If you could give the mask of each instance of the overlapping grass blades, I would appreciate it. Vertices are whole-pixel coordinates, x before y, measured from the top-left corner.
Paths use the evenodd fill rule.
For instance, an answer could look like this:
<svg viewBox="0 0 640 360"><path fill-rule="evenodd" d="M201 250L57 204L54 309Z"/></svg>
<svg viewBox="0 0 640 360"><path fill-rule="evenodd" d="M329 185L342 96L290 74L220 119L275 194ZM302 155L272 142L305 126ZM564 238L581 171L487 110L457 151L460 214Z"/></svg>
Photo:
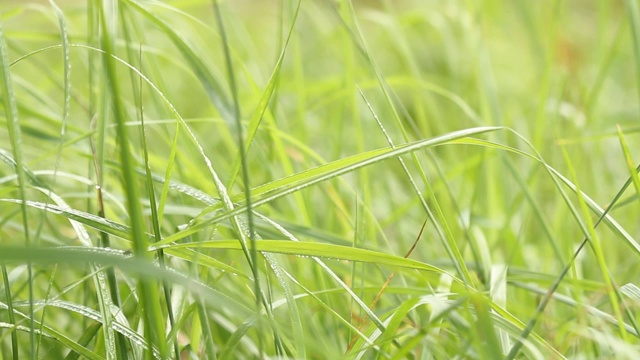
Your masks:
<svg viewBox="0 0 640 360"><path fill-rule="evenodd" d="M637 94L628 94L638 82L639 29L637 3L558 3L546 8L527 3L390 1L371 2L299 1L259 2L123 0L68 2L50 0L46 5L0 2L1 26L0 207L0 357L17 359L50 356L71 359L208 358L478 358L554 358L637 357L639 339L637 319L638 201L640 189L637 160ZM403 259L426 216L424 239Z"/></svg>

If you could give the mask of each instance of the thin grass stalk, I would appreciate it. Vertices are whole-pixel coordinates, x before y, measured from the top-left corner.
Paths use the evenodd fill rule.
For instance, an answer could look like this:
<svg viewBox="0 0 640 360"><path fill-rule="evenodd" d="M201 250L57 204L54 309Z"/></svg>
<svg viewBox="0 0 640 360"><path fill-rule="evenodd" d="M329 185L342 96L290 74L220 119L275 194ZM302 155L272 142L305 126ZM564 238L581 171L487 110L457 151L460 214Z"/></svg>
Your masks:
<svg viewBox="0 0 640 360"><path fill-rule="evenodd" d="M69 114L71 95L71 71L70 52L66 21L62 12L54 0L48 0L54 10L58 19L62 44L64 69L63 104L63 109L61 121L60 138L53 171L57 173L65 139L67 130L67 125ZM54 173L54 184L55 186L56 177Z"/></svg>
<svg viewBox="0 0 640 360"><path fill-rule="evenodd" d="M62 124L60 132L60 138L54 168L53 180L55 185L57 178L58 166L62 151L67 129L67 120L69 116L69 112L71 96L71 74L70 47L65 18L61 10L53 0L49 1L55 12L58 19L62 41L62 48L64 56L64 100L62 116ZM111 301L115 306L120 307L120 302L118 294L118 289L115 277L115 273L113 269L107 269L106 272L111 297ZM126 341L122 335L115 333L118 343L118 359L127 359ZM101 195L101 190L98 196L99 208L104 217L104 213ZM108 236L105 232L100 234L104 241L106 237L106 247L108 247ZM43 309L42 318L44 320L45 311ZM100 282L99 278L95 279Z"/></svg>
<svg viewBox="0 0 640 360"><path fill-rule="evenodd" d="M52 289L55 276L57 268L56 264L53 268L44 297L45 299L49 299L50 298L51 290ZM43 306L41 309L40 324L40 328L39 326L38 330L40 334L44 333L43 329L43 325L45 321L45 316L47 312L47 307ZM40 346L41 342L39 341L37 345L36 352L36 358L40 358L39 354Z"/></svg>
<svg viewBox="0 0 640 360"><path fill-rule="evenodd" d="M1 264L2 276L5 290L5 294L7 301L7 314L9 323L15 326L16 324L13 307L13 299L11 293L11 285L9 281L7 269L5 264ZM17 334L17 330L11 330L11 340L12 356L13 360L19 360L19 350Z"/></svg>
<svg viewBox="0 0 640 360"><path fill-rule="evenodd" d="M106 86L106 82L102 73L99 69L99 61L94 52L88 52L88 77L90 88L94 88L94 84L99 88L98 95L92 90L89 95L89 115L91 116L89 126L91 130L96 135L90 137L90 143L93 167L93 172L95 176L95 185L89 187L88 192L95 191L96 200L96 212L99 217L106 219L103 197L103 188L105 161L105 152L107 112L107 106L109 95ZM111 330L111 318L107 316L109 310L105 303L105 299L99 295L99 305L103 318L104 324L96 330L102 330L105 344L115 344L115 358L119 357L126 349L121 346L121 338ZM88 28L88 42L98 48L100 43L100 3L96 1L90 1L87 8ZM119 291L113 269L106 269L105 273L110 294L109 299L114 305L120 304ZM105 248L110 248L109 232L100 231L99 236L99 245ZM92 298L91 289L86 285L84 293L86 298L85 302ZM96 274L96 289L101 289L99 275ZM112 352L107 352L108 357L113 358ZM86 207L92 208L93 204L89 202ZM104 345L107 349L111 345Z"/></svg>
<svg viewBox="0 0 640 360"><path fill-rule="evenodd" d="M94 52L89 52L89 83L97 82L105 91L101 92L102 96L97 97L91 91L89 101L89 112L93 117L89 126L96 132L96 137L91 137L90 141L93 164L93 170L96 180L95 192L96 198L96 212L99 217L106 219L105 207L103 197L103 188L105 160L104 152L107 130L107 106L109 94L106 88L106 82L96 64L97 59L93 56ZM127 344L126 339L119 333L112 334L109 324L111 320L106 317L109 312L105 312L101 303L105 324L102 328L105 338L105 342L109 344L108 338L114 335L116 356L119 360L128 359ZM88 13L89 23L88 29L90 42L99 46L99 40L100 26L98 4L89 1ZM113 268L105 268L105 274L110 296L110 302L120 310L121 304L117 279ZM100 238L99 245L105 248L111 248L109 233L102 231L98 234Z"/></svg>
<svg viewBox="0 0 640 360"><path fill-rule="evenodd" d="M372 311L373 310L381 298L383 293L390 283L394 276L396 272L392 272L376 295L373 301L369 307ZM418 242L421 237L428 220L428 217L423 223L417 236L414 242L408 251L405 253L404 258L408 258L416 247ZM354 344L357 339L357 335L352 337L351 341L347 347L346 354L350 351ZM357 329L361 330L367 320L366 316L361 319L359 328Z"/></svg>
<svg viewBox="0 0 640 360"><path fill-rule="evenodd" d="M261 305L261 299L266 310L269 306L266 299L262 298L262 292L260 282L260 275L258 269L258 259L256 247L255 228L252 210L252 203L249 173L247 162L243 127L241 121L240 107L236 82L231 57L228 40L219 5L217 0L213 0L213 3L216 20L222 41L229 86L233 103L233 119L235 123L237 132L243 183L246 202L246 213L248 225L249 247L245 241L244 229L237 225L237 220L232 220L242 242L243 251L251 269L253 275L255 299L256 313L259 313ZM263 358L264 348L262 336L258 334L258 343L260 354ZM278 354L283 350L280 346L276 346ZM274 332L277 341L277 333Z"/></svg>
<svg viewBox="0 0 640 360"><path fill-rule="evenodd" d="M589 232L586 235L598 265L600 271L604 279L605 286L605 290L609 298L617 323L621 338L624 342L628 342L628 334L624 326L624 321L622 317L622 313L614 285L614 280L611 275L605 259L601 242L596 232L591 219L588 208L580 190L579 185L575 171L565 147L562 149L571 174L574 179L573 183L576 185L578 201L581 209Z"/></svg>
<svg viewBox="0 0 640 360"><path fill-rule="evenodd" d="M172 142L170 146L170 152L168 157L165 162L166 166L164 178L162 182L163 185L158 203L159 205L157 209L158 213L158 222L162 224L164 213L165 205L168 199L169 193L169 186L175 164L175 160L178 148L178 142L181 132L181 125L180 121L175 121L175 128ZM166 87L161 85L163 84L161 77L157 76L154 80L155 83L159 83L159 85L150 84L154 91L160 92L160 89L165 89ZM134 19L134 28L136 29L137 35L141 42L145 44L144 33L139 28L135 27L137 23L132 14L130 19ZM148 83L150 83L149 77L143 76L141 72L133 68L130 68L132 73L137 74L141 79ZM148 66L155 70L154 74L159 73L153 66L153 62L148 62ZM123 5L131 5L124 1ZM125 30L125 36L127 36L128 31ZM167 103L168 99L163 98ZM125 6L123 6L123 15L124 11ZM172 107L170 103L168 107Z"/></svg>
<svg viewBox="0 0 640 360"><path fill-rule="evenodd" d="M259 294L261 293L257 260L257 252L254 247L256 241L254 231L255 227L253 217L251 192L244 137L237 87L226 32L218 2L215 0L213 2L218 27L222 40L229 85L231 92L233 104L233 118L238 136L238 140L245 197L246 201L246 213L249 230L249 239L250 247L248 250L248 259L254 278L254 289L256 296L256 304L258 312L260 307ZM237 230L244 232L241 228Z"/></svg>
<svg viewBox="0 0 640 360"><path fill-rule="evenodd" d="M53 183L51 188L54 188L57 180L57 174L67 131L67 124L69 115L71 95L71 71L70 52L66 21L64 15L59 7L54 0L48 0L56 15L58 22L62 44L63 58L63 73L64 77L63 94L63 108L61 120L60 138L58 144L54 167ZM47 213L45 210L42 215L42 221L39 226L37 231L39 235ZM48 298L52 283L54 278L52 274L45 298ZM40 323L43 324L46 312L46 306L42 311ZM40 345L40 341L36 350L36 357L38 357ZM55 275L55 266L53 273ZM40 330L42 333L42 324Z"/></svg>
<svg viewBox="0 0 640 360"><path fill-rule="evenodd" d="M202 329L204 336L205 350L206 358L210 360L216 360L217 358L216 351L217 347L214 341L208 314L203 299L199 298L197 302L197 315L199 319Z"/></svg>
<svg viewBox="0 0 640 360"><path fill-rule="evenodd" d="M24 233L25 243L27 247L31 247L31 240L26 205L26 177L23 163L21 129L18 116L18 112L9 65L8 52L2 24L0 20L0 84L3 96L4 110L12 152L15 163L15 169L18 181L18 193L23 202L21 209L22 225ZM30 357L35 360L36 352L35 321L34 317L33 300L34 299L32 266L30 262L27 262L27 272L29 307L29 321ZM6 300L11 303L11 297Z"/></svg>

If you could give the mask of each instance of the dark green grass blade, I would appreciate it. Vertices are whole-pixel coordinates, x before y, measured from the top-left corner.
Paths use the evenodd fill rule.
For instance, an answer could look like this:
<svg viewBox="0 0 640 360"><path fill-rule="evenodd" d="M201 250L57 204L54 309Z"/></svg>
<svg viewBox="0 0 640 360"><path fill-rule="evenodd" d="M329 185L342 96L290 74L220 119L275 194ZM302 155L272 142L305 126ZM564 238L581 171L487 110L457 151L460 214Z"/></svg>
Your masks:
<svg viewBox="0 0 640 360"><path fill-rule="evenodd" d="M136 255L147 259L150 255L146 250L148 246L148 239L146 234L135 173L134 159L130 149L129 136L125 121L124 109L121 103L119 92L118 77L115 60L111 55L114 51L116 29L112 27L115 14L107 14L103 7L99 13L101 22L103 55L103 62L111 96L113 116L117 125L117 132L120 145L119 154L122 165L122 173L132 231L133 248ZM166 357L167 351L167 346L164 336L163 314L157 301L158 295L157 284L144 278L141 282L140 286L144 315L144 323L146 331L149 335L152 343L158 346L162 357Z"/></svg>
<svg viewBox="0 0 640 360"><path fill-rule="evenodd" d="M91 325L86 330L77 342L80 345L86 347L93 339L99 331L102 324L98 322ZM64 360L77 360L80 358L80 354L76 352L70 352L65 358Z"/></svg>
<svg viewBox="0 0 640 360"><path fill-rule="evenodd" d="M101 90L89 92L89 111L93 119L90 124L91 129L95 136L90 137L90 141L92 156L93 170L95 174L97 217L106 218L103 197L103 187L105 179L104 169L105 159L105 145L108 137L107 128L109 93L106 89L107 80L100 64L100 57L91 51L88 55L89 69L89 83ZM111 305L118 306L120 302L118 297L119 291L116 280L114 270L109 268L105 271L106 279L100 274L96 274L98 302L104 323L102 327L103 337L97 344L104 344L106 354L109 359L126 356L126 348L123 348L123 339L113 331L110 325L112 321L110 314ZM101 5L97 2L90 2L87 11L88 22L87 37L90 43L100 47L100 23ZM108 232L100 232L100 244L107 249L111 246ZM103 290L109 289L110 294L105 294ZM107 286L103 286L103 281L107 281ZM64 209L71 209L65 205ZM85 245L89 246L90 240ZM89 188L93 188L92 182Z"/></svg>
<svg viewBox="0 0 640 360"><path fill-rule="evenodd" d="M133 87L136 83L136 78L138 78L138 96L136 100L140 122L140 132L144 163L147 194L149 198L149 206L151 210L151 219L153 231L155 239L161 239L160 223L161 219L160 212L157 205L152 176L151 166L149 160L149 154L147 142L147 137L144 114L144 110L142 104L142 91L143 81L141 77L137 77L135 71L130 71ZM177 336L177 331L173 332L175 325L175 319L174 312L171 300L171 291L168 283L163 281L162 285L165 304L169 321L170 333L175 333ZM169 339L169 343L173 343L173 347L175 358L179 359L180 355L177 338ZM159 250L157 253L160 266L164 268L166 260L163 251ZM142 69L142 50L140 45L140 51L138 64ZM127 24L123 14L123 24ZM126 32L129 43L131 41L127 32ZM131 52L129 52L130 58L133 58Z"/></svg>

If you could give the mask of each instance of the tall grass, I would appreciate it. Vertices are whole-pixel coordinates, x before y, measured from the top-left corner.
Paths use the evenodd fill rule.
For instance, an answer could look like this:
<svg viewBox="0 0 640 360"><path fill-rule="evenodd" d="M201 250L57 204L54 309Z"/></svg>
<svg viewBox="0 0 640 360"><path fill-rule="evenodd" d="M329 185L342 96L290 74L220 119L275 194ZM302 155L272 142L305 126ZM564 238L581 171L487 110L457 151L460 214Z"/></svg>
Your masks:
<svg viewBox="0 0 640 360"><path fill-rule="evenodd" d="M638 317L640 253L638 150L639 12L636 1L610 2L386 1L151 1L49 1L7 1L0 3L0 261L0 354L3 359L279 358L420 359L457 358L636 358L640 355Z"/></svg>

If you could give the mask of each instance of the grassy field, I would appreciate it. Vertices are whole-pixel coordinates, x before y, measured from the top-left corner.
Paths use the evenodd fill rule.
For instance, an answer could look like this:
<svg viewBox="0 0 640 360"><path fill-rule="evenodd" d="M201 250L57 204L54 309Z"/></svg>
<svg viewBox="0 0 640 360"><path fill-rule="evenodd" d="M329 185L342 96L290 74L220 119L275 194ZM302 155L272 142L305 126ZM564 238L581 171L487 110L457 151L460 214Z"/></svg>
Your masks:
<svg viewBox="0 0 640 360"><path fill-rule="evenodd" d="M602 1L411 1L281 0L275 1L29 0L0 2L0 348L1 359L342 359L640 359L640 243L640 167L640 8L636 0Z"/></svg>

